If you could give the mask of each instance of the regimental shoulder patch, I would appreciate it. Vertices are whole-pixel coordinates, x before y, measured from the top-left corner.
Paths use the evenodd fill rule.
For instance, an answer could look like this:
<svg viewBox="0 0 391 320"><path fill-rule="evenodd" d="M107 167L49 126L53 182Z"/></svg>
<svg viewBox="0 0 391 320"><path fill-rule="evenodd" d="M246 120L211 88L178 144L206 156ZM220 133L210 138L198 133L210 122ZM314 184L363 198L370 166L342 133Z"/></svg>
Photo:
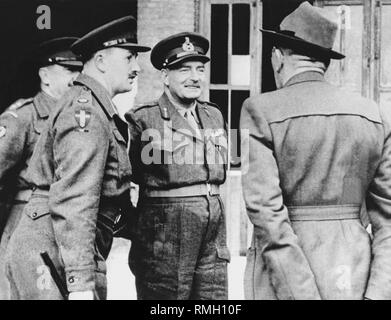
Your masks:
<svg viewBox="0 0 391 320"><path fill-rule="evenodd" d="M4 137L6 135L6 131L7 131L5 127L1 126L0 127L0 138Z"/></svg>
<svg viewBox="0 0 391 320"><path fill-rule="evenodd" d="M75 112L75 117L76 121L80 128L79 131L85 132L89 132L86 129L90 121L91 117L91 112L88 111L84 109L81 109Z"/></svg>
<svg viewBox="0 0 391 320"><path fill-rule="evenodd" d="M90 101L88 99L84 98L80 98L77 100L79 103L84 103L82 104L87 103Z"/></svg>
<svg viewBox="0 0 391 320"><path fill-rule="evenodd" d="M218 109L219 111L220 109L220 107L216 104L212 102L208 101L206 101L198 100L199 103L203 105L204 108L206 108L210 106Z"/></svg>

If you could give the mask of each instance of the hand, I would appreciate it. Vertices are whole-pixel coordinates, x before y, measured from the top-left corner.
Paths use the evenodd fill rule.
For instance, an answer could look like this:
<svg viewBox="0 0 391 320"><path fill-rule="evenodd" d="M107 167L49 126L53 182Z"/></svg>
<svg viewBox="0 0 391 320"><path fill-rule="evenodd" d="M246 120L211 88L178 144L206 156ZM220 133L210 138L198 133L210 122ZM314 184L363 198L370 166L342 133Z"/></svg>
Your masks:
<svg viewBox="0 0 391 320"><path fill-rule="evenodd" d="M94 300L94 295L93 291L84 291L82 292L71 292L68 297L68 300Z"/></svg>

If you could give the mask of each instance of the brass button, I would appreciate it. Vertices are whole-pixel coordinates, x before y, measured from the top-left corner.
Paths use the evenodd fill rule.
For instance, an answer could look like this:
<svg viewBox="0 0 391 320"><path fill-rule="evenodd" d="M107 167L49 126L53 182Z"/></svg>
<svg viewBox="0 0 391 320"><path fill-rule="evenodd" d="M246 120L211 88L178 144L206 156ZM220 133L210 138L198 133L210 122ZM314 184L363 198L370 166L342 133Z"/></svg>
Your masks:
<svg viewBox="0 0 391 320"><path fill-rule="evenodd" d="M37 213L35 211L32 215L33 218L36 218L37 217Z"/></svg>
<svg viewBox="0 0 391 320"><path fill-rule="evenodd" d="M75 280L73 276L71 276L70 278L69 276L68 282L71 283L71 284L75 282Z"/></svg>

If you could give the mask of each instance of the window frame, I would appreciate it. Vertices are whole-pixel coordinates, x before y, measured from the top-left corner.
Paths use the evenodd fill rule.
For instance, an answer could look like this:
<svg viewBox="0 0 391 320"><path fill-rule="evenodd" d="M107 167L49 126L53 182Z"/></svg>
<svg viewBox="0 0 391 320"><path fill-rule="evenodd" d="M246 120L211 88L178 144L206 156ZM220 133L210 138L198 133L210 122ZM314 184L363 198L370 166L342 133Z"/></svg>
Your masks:
<svg viewBox="0 0 391 320"><path fill-rule="evenodd" d="M212 4L225 4L229 5L229 11L228 18L229 22L228 27L228 84L213 84L210 82L211 76L210 71L210 67L207 68L207 83L204 94L205 99L209 99L209 94L210 90L223 90L228 92L228 113L227 117L228 121L227 126L228 130L229 144L230 146L231 126L231 92L236 90L240 91L242 90L250 92L250 97L257 94L261 93L262 75L262 33L258 30L262 28L262 0L205 0L200 2L200 32L209 39L211 39L211 8ZM250 58L250 82L249 86L235 85L230 84L231 78L232 48L232 4L250 4L250 44L249 52ZM241 168L231 168L231 161L228 162L228 171L237 171ZM229 147L228 159L231 159L231 147ZM210 50L208 54L210 55Z"/></svg>

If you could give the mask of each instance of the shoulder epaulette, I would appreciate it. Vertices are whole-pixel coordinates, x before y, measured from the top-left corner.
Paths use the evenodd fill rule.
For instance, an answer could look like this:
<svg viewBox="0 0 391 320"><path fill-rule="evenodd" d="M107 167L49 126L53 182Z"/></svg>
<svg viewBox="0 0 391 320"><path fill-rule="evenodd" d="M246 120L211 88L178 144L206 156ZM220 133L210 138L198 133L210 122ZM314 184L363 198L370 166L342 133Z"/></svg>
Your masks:
<svg viewBox="0 0 391 320"><path fill-rule="evenodd" d="M212 102L208 101L202 101L198 100L199 103L217 108L219 111L220 109L220 107L216 104Z"/></svg>
<svg viewBox="0 0 391 320"><path fill-rule="evenodd" d="M136 104L134 108L133 109L134 112L136 112L145 108L154 107L159 105L157 100L152 102L144 103L140 104Z"/></svg>
<svg viewBox="0 0 391 320"><path fill-rule="evenodd" d="M92 94L90 90L88 88L84 87L80 94L79 94L75 100L77 103L82 105L84 104L88 104L92 102Z"/></svg>
<svg viewBox="0 0 391 320"><path fill-rule="evenodd" d="M30 98L25 98L27 99L21 98L17 100L9 106L6 110L7 111L15 111L28 104L34 101L32 97Z"/></svg>

